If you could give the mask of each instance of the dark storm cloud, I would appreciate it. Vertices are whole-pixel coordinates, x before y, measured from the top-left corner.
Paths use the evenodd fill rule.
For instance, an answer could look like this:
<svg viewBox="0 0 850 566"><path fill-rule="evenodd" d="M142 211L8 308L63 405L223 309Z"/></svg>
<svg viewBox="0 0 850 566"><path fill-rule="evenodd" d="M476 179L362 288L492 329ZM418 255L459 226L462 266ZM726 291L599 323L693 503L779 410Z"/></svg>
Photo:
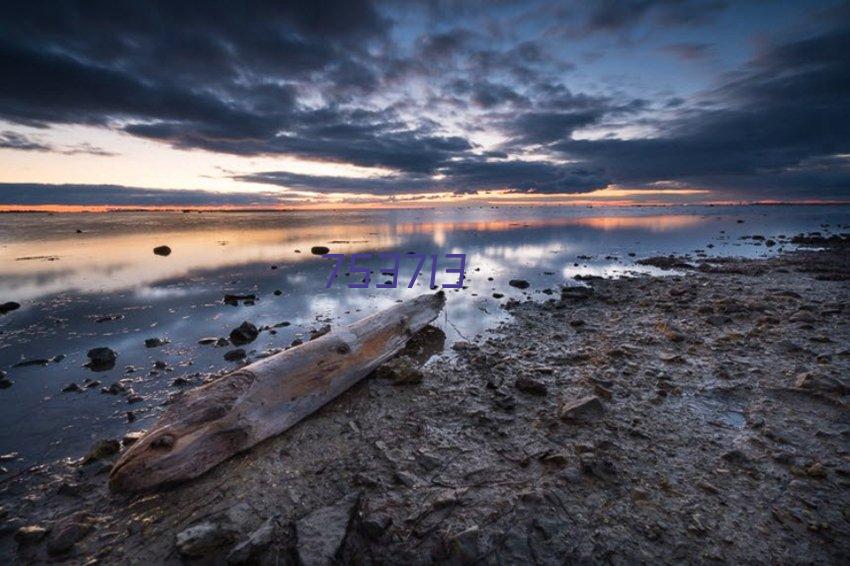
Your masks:
<svg viewBox="0 0 850 566"><path fill-rule="evenodd" d="M727 6L727 2L716 0L601 0L587 4L592 7L583 27L585 32L619 31L633 27L648 19L652 19L664 25L683 25L690 26L707 23Z"/></svg>
<svg viewBox="0 0 850 566"><path fill-rule="evenodd" d="M848 110L847 7L791 31L807 38L773 29L761 39L759 56L698 94L673 89L666 84L629 93L619 68L606 62L625 36L654 81L672 61L658 51L693 60L711 55L710 62L724 63L723 30L702 28L740 5L714 0L637 0L593 2L497 1L370 2L366 0L223 2L27 2L6 8L0 27L0 117L16 125L0 136L0 149L109 155L108 150L81 143L50 145L12 130L22 125L46 130L59 123L102 127L181 148L248 156L279 155L392 170L392 175L368 180L271 172L243 175L237 179L320 192L391 194L435 190L466 192L497 187L515 191L586 192L611 184L649 187L661 180L757 191L843 191L847 188ZM495 147L475 144L489 134L505 139ZM652 137L623 138L624 132L651 131ZM580 58L588 49L601 54L596 60ZM740 27L756 29L752 21L740 20ZM591 133L602 139L580 140Z"/></svg>
<svg viewBox="0 0 850 566"><path fill-rule="evenodd" d="M674 179L709 187L727 188L747 186L754 190L794 187L798 193L843 187L843 194L850 192L850 177L846 166L835 166L847 162L846 157L835 157L850 152L850 60L846 55L850 50L850 29L838 29L817 36L777 45L767 50L743 70L730 76L725 83L709 93L716 103L715 108L681 112L678 118L664 127L658 137L647 139L580 141L566 139L551 146L573 158L580 158L592 166L603 167L618 183L649 183L661 179ZM824 169L824 163L833 165Z"/></svg>
<svg viewBox="0 0 850 566"><path fill-rule="evenodd" d="M231 206L270 205L282 204L292 201L286 197L272 193L222 193L200 190L172 190L132 187L116 185L42 184L30 183L0 183L0 202L9 205L29 206L55 204L88 206L95 205L118 206L158 206L227 205Z"/></svg>
<svg viewBox="0 0 850 566"><path fill-rule="evenodd" d="M585 168L538 161L520 161L516 160L494 161L483 158L471 158L452 162L438 169L439 178L420 175L397 175L374 178L360 178L304 175L281 171L243 175L235 178L244 181L276 185L293 189L326 193L367 193L385 195L425 192L473 193L477 190L502 189L520 192L556 193L587 192L605 187L611 181L601 176L601 172Z"/></svg>
<svg viewBox="0 0 850 566"><path fill-rule="evenodd" d="M47 151L51 150L50 146L37 142L21 134L10 131L0 132L0 149L12 149L26 151Z"/></svg>

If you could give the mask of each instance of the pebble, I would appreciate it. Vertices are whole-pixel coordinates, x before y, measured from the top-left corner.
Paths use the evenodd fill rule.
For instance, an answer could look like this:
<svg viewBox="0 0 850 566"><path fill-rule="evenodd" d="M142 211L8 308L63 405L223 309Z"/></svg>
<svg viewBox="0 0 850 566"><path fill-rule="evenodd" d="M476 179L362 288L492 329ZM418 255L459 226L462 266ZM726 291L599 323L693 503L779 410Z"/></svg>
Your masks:
<svg viewBox="0 0 850 566"><path fill-rule="evenodd" d="M528 376L520 376L515 381L514 386L520 391L534 395L541 396L545 396L547 393L547 387L543 382L532 378Z"/></svg>
<svg viewBox="0 0 850 566"><path fill-rule="evenodd" d="M170 247L166 245L162 245L154 248L152 252L156 255L163 256L163 257L168 256L173 252Z"/></svg>
<svg viewBox="0 0 850 566"><path fill-rule="evenodd" d="M335 563L335 557L345 538L350 522L356 511L360 498L359 493L352 493L332 505L316 509L296 522L296 528L297 542L296 551L299 562L305 566L324 566Z"/></svg>
<svg viewBox="0 0 850 566"><path fill-rule="evenodd" d="M239 348L226 352L224 355L224 359L227 361L238 361L244 359L247 355L245 349Z"/></svg>
<svg viewBox="0 0 850 566"><path fill-rule="evenodd" d="M530 284L528 281L520 279L513 279L509 281L509 285L516 288L523 290L529 288Z"/></svg>
<svg viewBox="0 0 850 566"><path fill-rule="evenodd" d="M230 332L230 342L236 346L240 346L254 341L259 336L259 331L255 325L245 320L240 326Z"/></svg>
<svg viewBox="0 0 850 566"><path fill-rule="evenodd" d="M47 534L48 530L40 525L29 525L20 528L15 534L14 538L17 543L21 545L28 545L35 544L44 539Z"/></svg>
<svg viewBox="0 0 850 566"><path fill-rule="evenodd" d="M604 415L604 407L600 399L593 394L574 401L568 402L561 406L559 413L560 418L564 420L578 422L587 422L599 419Z"/></svg>

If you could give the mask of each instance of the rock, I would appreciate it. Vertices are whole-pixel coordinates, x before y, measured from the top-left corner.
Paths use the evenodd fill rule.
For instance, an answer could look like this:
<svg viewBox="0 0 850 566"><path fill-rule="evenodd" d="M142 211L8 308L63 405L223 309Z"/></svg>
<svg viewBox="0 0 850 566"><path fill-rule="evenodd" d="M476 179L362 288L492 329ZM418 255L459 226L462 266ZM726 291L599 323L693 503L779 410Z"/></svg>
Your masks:
<svg viewBox="0 0 850 566"><path fill-rule="evenodd" d="M62 392L81 392L82 388L76 383L71 383L62 388Z"/></svg>
<svg viewBox="0 0 850 566"><path fill-rule="evenodd" d="M516 406L516 399L511 395L497 390L494 400L494 405L498 408L502 410L510 412L514 410Z"/></svg>
<svg viewBox="0 0 850 566"><path fill-rule="evenodd" d="M594 291L592 287L576 286L563 287L561 291L561 301L579 301L586 300L594 294Z"/></svg>
<svg viewBox="0 0 850 566"><path fill-rule="evenodd" d="M13 385L12 381L8 379L7 375L4 371L0 370L0 389L6 389L12 386Z"/></svg>
<svg viewBox="0 0 850 566"><path fill-rule="evenodd" d="M367 538L374 540L380 538L392 524L392 519L389 515L382 513L375 513L367 516L361 520L361 524L363 531Z"/></svg>
<svg viewBox="0 0 850 566"><path fill-rule="evenodd" d="M93 445L88 454L84 458L83 463L87 463L111 457L119 452L121 446L118 440L112 439L106 439L99 441Z"/></svg>
<svg viewBox="0 0 850 566"><path fill-rule="evenodd" d="M227 361L238 361L244 359L247 355L245 349L239 348L226 352L224 355L224 359Z"/></svg>
<svg viewBox="0 0 850 566"><path fill-rule="evenodd" d="M8 453L0 455L0 462L7 462L12 461L18 458L19 454L16 452L10 452L12 453Z"/></svg>
<svg viewBox="0 0 850 566"><path fill-rule="evenodd" d="M604 407L600 399L596 395L592 395L570 402L566 403L560 407L559 415L562 420L577 422L587 422L599 419L604 415Z"/></svg>
<svg viewBox="0 0 850 566"><path fill-rule="evenodd" d="M150 338L145 340L145 346L148 348L153 348L161 346L169 343L168 339L156 338Z"/></svg>
<svg viewBox="0 0 850 566"><path fill-rule="evenodd" d="M51 555L57 555L69 552L77 542L89 534L95 525L95 520L89 513L83 512L79 512L61 521L52 528L47 541L47 552Z"/></svg>
<svg viewBox="0 0 850 566"><path fill-rule="evenodd" d="M203 345L207 345L216 344L220 338L216 337L204 337L204 338L199 339L198 344Z"/></svg>
<svg viewBox="0 0 850 566"><path fill-rule="evenodd" d="M269 546L272 542L278 518L275 516L267 520L245 540L236 545L228 554L226 559L229 564L242 564L248 562L251 557L257 554Z"/></svg>
<svg viewBox="0 0 850 566"><path fill-rule="evenodd" d="M505 296L501 293L494 293L493 292L492 297L496 299L500 299L504 297Z"/></svg>
<svg viewBox="0 0 850 566"><path fill-rule="evenodd" d="M845 395L850 392L850 388L839 380L835 378L816 372L806 372L799 375L795 381L795 387L802 389L819 392L834 393L841 395Z"/></svg>
<svg viewBox="0 0 850 566"><path fill-rule="evenodd" d="M156 360L154 363L154 367L157 369L162 370L167 368L167 363L164 361L160 360Z"/></svg>
<svg viewBox="0 0 850 566"><path fill-rule="evenodd" d="M238 307L239 301L243 301L243 304L249 306L254 304L258 297L254 294L247 294L243 295L235 294L225 294L223 299L223 303Z"/></svg>
<svg viewBox="0 0 850 566"><path fill-rule="evenodd" d="M172 251L170 247L166 245L162 245L154 248L153 250L153 254L165 257L170 255Z"/></svg>
<svg viewBox="0 0 850 566"><path fill-rule="evenodd" d="M326 324L321 327L317 329L310 330L310 336L309 340L314 340L329 333L331 330L331 326L328 324Z"/></svg>
<svg viewBox="0 0 850 566"><path fill-rule="evenodd" d="M19 309L21 305L16 302L11 301L0 304L0 315L4 315L15 310Z"/></svg>
<svg viewBox="0 0 850 566"><path fill-rule="evenodd" d="M100 347L89 350L86 354L90 361L85 365L94 371L105 371L113 368L117 358L117 353L109 347Z"/></svg>
<svg viewBox="0 0 850 566"><path fill-rule="evenodd" d="M126 387L120 382L116 382L111 384L107 387L102 388L100 392L115 395L126 391Z"/></svg>
<svg viewBox="0 0 850 566"><path fill-rule="evenodd" d="M375 370L376 377L389 380L395 385L404 385L421 383L423 379L423 374L410 358L406 356L399 356L385 363Z"/></svg>
<svg viewBox="0 0 850 566"><path fill-rule="evenodd" d="M693 269L693 266L682 259L671 256L654 256L647 258L641 259L634 262L640 265L653 266L663 270L678 269Z"/></svg>
<svg viewBox="0 0 850 566"><path fill-rule="evenodd" d="M296 522L296 533L297 539L296 552L301 563L305 566L324 566L333 563L346 535L349 525L358 505L360 497L359 493L352 493L334 504L314 510Z"/></svg>
<svg viewBox="0 0 850 566"><path fill-rule="evenodd" d="M509 285L516 288L523 290L529 288L530 284L528 281L520 279L513 279L509 281Z"/></svg>
<svg viewBox="0 0 850 566"><path fill-rule="evenodd" d="M282 295L282 291L280 290L276 290L272 293L276 296L280 296Z"/></svg>
<svg viewBox="0 0 850 566"><path fill-rule="evenodd" d="M313 246L311 249L311 253L315 255L323 255L327 254L331 251L328 247L322 246Z"/></svg>
<svg viewBox="0 0 850 566"><path fill-rule="evenodd" d="M130 432L125 434L122 439L122 443L124 447L130 446L135 443L143 437L145 433L144 431L136 431L134 432Z"/></svg>
<svg viewBox="0 0 850 566"><path fill-rule="evenodd" d="M48 530L40 525L29 525L21 527L16 533L14 537L16 542L20 545L30 545L35 544L44 539L47 534Z"/></svg>
<svg viewBox="0 0 850 566"><path fill-rule="evenodd" d="M206 521L189 527L176 535L176 546L181 555L187 558L199 558L216 555L226 548L230 547L238 538L239 534L235 527L228 521L224 520Z"/></svg>
<svg viewBox="0 0 850 566"><path fill-rule="evenodd" d="M259 336L259 331L255 325L247 321L245 321L238 327L230 332L230 342L236 346L240 346L254 341Z"/></svg>
<svg viewBox="0 0 850 566"><path fill-rule="evenodd" d="M534 395L543 396L547 395L547 388L545 384L528 376L519 376L513 385L520 391Z"/></svg>
<svg viewBox="0 0 850 566"><path fill-rule="evenodd" d="M189 384L189 382L186 378L182 377L177 377L172 381L171 385L174 387L180 387L185 386Z"/></svg>
<svg viewBox="0 0 850 566"><path fill-rule="evenodd" d="M478 526L473 526L455 535L449 536L445 542L446 550L446 564L456 565L473 564L477 563L481 553L479 545L480 533Z"/></svg>

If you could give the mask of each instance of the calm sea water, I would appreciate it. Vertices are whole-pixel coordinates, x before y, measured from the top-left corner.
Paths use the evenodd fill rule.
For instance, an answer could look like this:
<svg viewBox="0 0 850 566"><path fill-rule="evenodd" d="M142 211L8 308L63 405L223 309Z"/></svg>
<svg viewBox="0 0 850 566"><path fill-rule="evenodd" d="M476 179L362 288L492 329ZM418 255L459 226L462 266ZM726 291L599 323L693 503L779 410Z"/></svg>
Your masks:
<svg viewBox="0 0 850 566"><path fill-rule="evenodd" d="M0 317L0 366L15 383L0 392L0 453L19 452L19 460L0 463L10 471L49 460L82 455L94 440L149 427L175 378L235 366L222 358L227 349L197 344L202 337L225 336L246 319L259 326L290 322L245 347L252 357L271 348L282 348L324 324L338 326L430 289L427 272L413 289L406 288L416 261L401 262L399 289L374 289L386 277L376 277L369 289L349 289L345 272L329 290L324 287L333 262L309 253L312 246L325 245L335 253L415 252L429 255L467 254L467 289L448 292L448 305L438 324L447 335L447 344L485 332L507 316L499 305L511 297L547 298L543 291L571 282L577 273L611 276L658 271L633 265L636 258L673 253L759 257L778 252L741 237L756 234L772 237L812 231L842 231L850 222L850 207L789 206L658 208L467 208L376 211L255 213L0 214L0 302L18 301L23 308ZM124 396L102 394L97 386L82 393L61 393L71 381L82 385L85 378L99 380L104 387L125 378L146 400L130 405ZM84 367L88 349L101 346L113 348L119 356L114 369L96 373ZM254 306L223 304L225 293L258 295ZM56 358L45 366L13 367L21 361ZM517 277L532 283L525 293L507 284ZM173 252L165 258L152 253L153 247L168 244ZM166 338L168 345L147 349L145 339ZM156 361L165 362L171 370L149 375ZM128 409L139 417L135 423L127 424ZM437 282L452 282L453 276L440 274ZM369 266L376 270L388 263L375 261ZM440 261L439 270L456 265Z"/></svg>

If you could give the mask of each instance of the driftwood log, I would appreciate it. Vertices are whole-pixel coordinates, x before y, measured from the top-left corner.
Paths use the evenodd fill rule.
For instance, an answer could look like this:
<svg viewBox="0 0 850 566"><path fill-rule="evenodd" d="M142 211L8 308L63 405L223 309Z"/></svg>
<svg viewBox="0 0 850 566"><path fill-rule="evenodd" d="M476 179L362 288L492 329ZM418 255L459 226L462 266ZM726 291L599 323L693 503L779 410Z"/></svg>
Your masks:
<svg viewBox="0 0 850 566"><path fill-rule="evenodd" d="M188 392L169 406L151 430L125 452L110 473L110 488L116 491L137 491L197 477L228 458L288 429L342 393L401 350L409 338L436 318L445 303L444 293L440 292L421 296L381 311L344 328L244 367L210 383Z"/></svg>

